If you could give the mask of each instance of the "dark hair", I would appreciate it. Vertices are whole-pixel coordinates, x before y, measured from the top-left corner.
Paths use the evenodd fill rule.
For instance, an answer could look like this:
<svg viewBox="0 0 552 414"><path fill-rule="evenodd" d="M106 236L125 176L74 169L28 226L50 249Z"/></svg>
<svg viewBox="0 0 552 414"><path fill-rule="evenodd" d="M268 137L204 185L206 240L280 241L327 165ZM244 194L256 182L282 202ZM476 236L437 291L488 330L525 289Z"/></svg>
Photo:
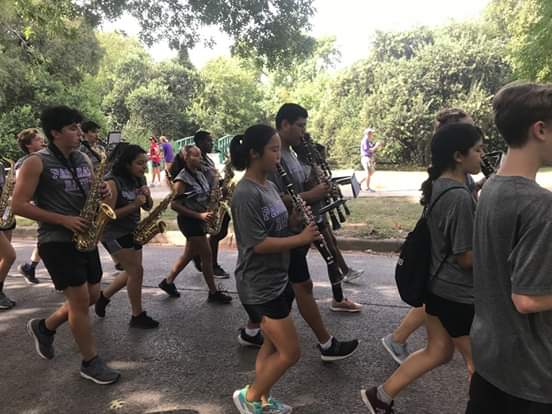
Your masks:
<svg viewBox="0 0 552 414"><path fill-rule="evenodd" d="M185 152L185 153L189 152L193 148L197 148L197 145L185 145L176 155L170 168L169 173L171 181L176 177L185 166L185 161L182 153Z"/></svg>
<svg viewBox="0 0 552 414"><path fill-rule="evenodd" d="M118 157L115 161L112 167L112 171L113 175L123 177L130 177L130 173L129 169L133 161L141 154L146 154L146 151L138 145L132 144L127 144L121 152Z"/></svg>
<svg viewBox="0 0 552 414"><path fill-rule="evenodd" d="M195 133L193 137L193 140L196 145L200 145L200 143L207 139L210 135L211 136L210 132L204 130L200 130Z"/></svg>
<svg viewBox="0 0 552 414"><path fill-rule="evenodd" d="M458 123L462 120L469 117L468 113L462 109L458 108L445 108L437 113L434 126L434 134L440 128L446 125L449 125L454 123Z"/></svg>
<svg viewBox="0 0 552 414"><path fill-rule="evenodd" d="M429 178L421 185L422 195L421 204L427 206L430 202L431 198L433 181L437 179L446 171L455 167L454 153L458 152L464 156L479 141L483 139L483 135L480 129L470 124L459 123L444 126L433 135L431 143L431 164L428 169Z"/></svg>
<svg viewBox="0 0 552 414"><path fill-rule="evenodd" d="M284 103L280 108L277 113L275 121L276 123L276 128L280 129L282 124L285 119L291 124L295 122L300 118L308 118L308 113L306 109L299 105L294 103Z"/></svg>
<svg viewBox="0 0 552 414"><path fill-rule="evenodd" d="M528 139L528 130L530 126L539 121L546 122L552 120L552 85L548 84L540 84L524 82L514 82L503 87L495 96L493 100L493 107L495 115L495 124L509 147L518 148L524 146Z"/></svg>
<svg viewBox="0 0 552 414"><path fill-rule="evenodd" d="M42 111L41 116L40 114L41 125L44 132L49 141L53 141L54 139L51 133L52 130L59 131L64 127L76 123L80 123L83 118L82 114L78 110L63 105L61 106L56 106L48 107Z"/></svg>
<svg viewBox="0 0 552 414"><path fill-rule="evenodd" d="M27 154L29 153L27 146L30 145L35 136L39 134L39 133L38 129L34 128L27 128L18 133L16 138L19 146L24 153Z"/></svg>
<svg viewBox="0 0 552 414"><path fill-rule="evenodd" d="M257 124L248 128L242 136L242 134L234 136L230 144L230 157L232 165L236 170L241 171L249 167L250 163L250 151L252 150L261 156L263 155L265 147L277 131L273 128L267 125L261 124Z"/></svg>
<svg viewBox="0 0 552 414"><path fill-rule="evenodd" d="M81 123L81 130L85 133L89 132L90 131L96 131L100 129L100 125L91 120L87 120Z"/></svg>

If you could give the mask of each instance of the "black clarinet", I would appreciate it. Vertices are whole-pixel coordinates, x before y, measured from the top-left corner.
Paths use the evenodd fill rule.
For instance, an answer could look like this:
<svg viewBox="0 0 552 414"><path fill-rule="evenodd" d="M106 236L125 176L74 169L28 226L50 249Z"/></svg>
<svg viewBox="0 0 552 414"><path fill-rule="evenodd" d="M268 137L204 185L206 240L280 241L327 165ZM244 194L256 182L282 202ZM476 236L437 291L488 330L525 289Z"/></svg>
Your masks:
<svg viewBox="0 0 552 414"><path fill-rule="evenodd" d="M332 203L336 200L329 197L325 197L324 201L325 205L323 208L327 213L329 215L333 231L334 230L339 230L341 227L340 221L341 222L345 221L341 219L341 212L339 209L339 203ZM312 146L308 143L305 137L301 138L305 156L307 163L311 166L318 185L325 179L325 177L321 177L324 173L320 170L320 166L315 162L314 157L313 150ZM340 218L338 218L335 213L336 209ZM332 184L328 183L330 185Z"/></svg>
<svg viewBox="0 0 552 414"><path fill-rule="evenodd" d="M345 215L351 215L350 211L346 203L340 188L336 182L332 180L332 172L326 160L318 150L313 144L312 139L305 138L304 136L303 140L307 149L313 154L313 159L316 164L319 165L326 179L329 183L330 187L330 193L334 201L340 201L340 208L337 209L338 215L341 222L347 221ZM341 211L342 207L345 214Z"/></svg>
<svg viewBox="0 0 552 414"><path fill-rule="evenodd" d="M485 154L481 159L481 170L485 177L487 178L496 173L500 164L503 154L501 151L495 151Z"/></svg>
<svg viewBox="0 0 552 414"><path fill-rule="evenodd" d="M281 164L277 164L277 170L286 188L286 191L291 198L293 207L299 211L304 225L315 224L320 228L321 223L317 223L312 213L308 210L305 202L297 192L287 173ZM321 239L313 242L315 246L322 256L327 265L328 269L329 278L332 285L336 285L342 282L343 278L336 261L328 246L327 242L321 233Z"/></svg>

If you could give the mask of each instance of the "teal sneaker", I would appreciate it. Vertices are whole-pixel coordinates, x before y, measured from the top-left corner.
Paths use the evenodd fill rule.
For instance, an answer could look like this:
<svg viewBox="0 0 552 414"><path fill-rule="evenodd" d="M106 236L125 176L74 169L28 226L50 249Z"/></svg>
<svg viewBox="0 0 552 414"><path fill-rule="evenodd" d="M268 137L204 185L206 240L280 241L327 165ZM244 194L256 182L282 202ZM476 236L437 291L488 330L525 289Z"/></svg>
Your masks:
<svg viewBox="0 0 552 414"><path fill-rule="evenodd" d="M233 400L236 407L239 410L240 414L262 414L264 413L262 405L260 401L251 402L247 400L246 396L249 386L247 386L239 390L236 390L233 395Z"/></svg>
<svg viewBox="0 0 552 414"><path fill-rule="evenodd" d="M293 411L292 407L272 398L273 397L269 397L268 400L268 405L264 405L263 408L263 414L289 414Z"/></svg>

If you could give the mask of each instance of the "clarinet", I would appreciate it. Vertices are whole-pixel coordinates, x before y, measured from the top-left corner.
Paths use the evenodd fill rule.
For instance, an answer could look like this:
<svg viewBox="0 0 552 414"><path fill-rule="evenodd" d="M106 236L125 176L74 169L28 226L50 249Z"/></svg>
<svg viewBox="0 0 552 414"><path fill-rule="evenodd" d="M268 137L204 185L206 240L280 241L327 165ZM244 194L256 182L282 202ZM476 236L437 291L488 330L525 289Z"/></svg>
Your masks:
<svg viewBox="0 0 552 414"><path fill-rule="evenodd" d="M485 177L488 178L497 171L501 161L503 153L500 151L495 151L485 154L481 159L481 170Z"/></svg>
<svg viewBox="0 0 552 414"><path fill-rule="evenodd" d="M312 151L312 147L307 141L305 137L301 138L302 144L305 150L305 154L306 160L313 170L314 175L318 184L322 182L323 178L320 176L324 174L320 169L320 167L314 160L314 156ZM340 221L341 222L345 221L340 219L342 214L339 208L339 204L333 208L329 208L327 211L328 215L329 215L333 230L339 230L341 227ZM335 200L328 197L327 196L324 200L326 207L330 207ZM335 213L335 210L337 210L340 217L338 218Z"/></svg>
<svg viewBox="0 0 552 414"><path fill-rule="evenodd" d="M320 227L320 223L317 223L311 212L307 208L305 202L297 192L287 173L281 164L277 164L277 170L285 186L286 191L291 198L293 207L299 211L303 222L306 225L313 223ZM321 235L321 239L313 242L316 248L318 249L327 265L330 281L332 285L336 285L342 283L343 277L323 235Z"/></svg>
<svg viewBox="0 0 552 414"><path fill-rule="evenodd" d="M346 203L340 188L336 182L332 180L332 172L327 162L317 149L312 143L312 139L308 139L305 137L303 138L305 145L313 155L314 162L319 165L327 181L329 182L331 190L331 195L334 201L339 201L345 213L344 215L340 208L337 209L338 215L341 222L347 221L345 215L351 215L350 211Z"/></svg>

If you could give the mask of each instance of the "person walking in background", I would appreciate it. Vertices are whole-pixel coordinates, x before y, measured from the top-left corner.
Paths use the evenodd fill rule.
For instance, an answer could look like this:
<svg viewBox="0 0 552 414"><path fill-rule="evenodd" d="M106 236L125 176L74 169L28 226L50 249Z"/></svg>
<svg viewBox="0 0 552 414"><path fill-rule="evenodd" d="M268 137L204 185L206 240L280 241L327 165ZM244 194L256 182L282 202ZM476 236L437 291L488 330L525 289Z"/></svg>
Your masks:
<svg viewBox="0 0 552 414"><path fill-rule="evenodd" d="M375 192L370 186L372 176L375 172L375 153L380 147L380 143L373 142L373 134L374 130L370 128L365 129L363 138L362 138L360 147L361 163L365 172L366 172L366 176L359 182L361 189L364 181L366 181L366 188L365 190L372 193Z"/></svg>
<svg viewBox="0 0 552 414"><path fill-rule="evenodd" d="M172 146L168 139L164 136L161 136L160 139L161 145L161 149L163 154L164 164L164 169L166 176L170 169L174 159L174 154Z"/></svg>
<svg viewBox="0 0 552 414"><path fill-rule="evenodd" d="M161 183L160 178L161 151L158 144L158 140L153 134L150 138L149 158L152 166L152 172L151 187L155 186L156 177L159 184Z"/></svg>

